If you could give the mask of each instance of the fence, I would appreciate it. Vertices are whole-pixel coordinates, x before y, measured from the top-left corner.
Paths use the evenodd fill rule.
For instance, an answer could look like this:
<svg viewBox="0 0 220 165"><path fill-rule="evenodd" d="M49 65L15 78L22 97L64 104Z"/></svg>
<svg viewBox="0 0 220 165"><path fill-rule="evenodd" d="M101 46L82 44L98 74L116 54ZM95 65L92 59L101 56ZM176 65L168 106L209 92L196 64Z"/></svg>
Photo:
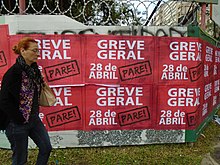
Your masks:
<svg viewBox="0 0 220 165"><path fill-rule="evenodd" d="M118 1L108 0L66 0L68 1L60 0L40 0L42 1L34 0L25 0L25 4L21 4L22 0L13 0L9 1L5 0L1 0L0 5L0 15L12 15L20 13L21 14L34 14L39 15L43 14L58 15L66 15L74 19L87 25L123 25L127 26L136 25L143 25L166 26L164 25L173 26L182 26L188 24L195 24L197 20L198 11L200 11L200 7L198 3L192 2L177 1L163 0L122 0Z"/></svg>

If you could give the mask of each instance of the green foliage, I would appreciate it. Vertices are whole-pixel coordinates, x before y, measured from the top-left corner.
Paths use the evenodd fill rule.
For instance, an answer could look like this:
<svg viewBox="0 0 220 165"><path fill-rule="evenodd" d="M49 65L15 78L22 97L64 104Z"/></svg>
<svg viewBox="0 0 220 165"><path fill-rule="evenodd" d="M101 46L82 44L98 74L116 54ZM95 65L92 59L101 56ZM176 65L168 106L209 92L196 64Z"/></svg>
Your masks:
<svg viewBox="0 0 220 165"><path fill-rule="evenodd" d="M103 26L118 25L125 24L125 25L129 23L129 21L134 19L134 15L130 7L127 3L120 3L117 1L107 0L103 1L93 0L94 1L89 1L86 3L82 3L82 1L74 1L74 4L72 5L71 12L65 13L65 15L66 15L73 18L78 21L86 25L105 25Z"/></svg>
<svg viewBox="0 0 220 165"><path fill-rule="evenodd" d="M78 165L164 165L162 164L171 165L200 165L203 157L206 154L213 151L213 146L217 144L220 132L219 125L212 121L206 128L203 133L203 136L200 136L196 143L170 144L158 144L135 146L109 147L78 148L58 149L53 149L49 161L49 165L73 165L71 164ZM10 150L0 149L0 156L1 164L7 165L11 165L10 158L12 153ZM29 151L28 164L30 165L35 164L36 159L37 155L37 150L31 149Z"/></svg>

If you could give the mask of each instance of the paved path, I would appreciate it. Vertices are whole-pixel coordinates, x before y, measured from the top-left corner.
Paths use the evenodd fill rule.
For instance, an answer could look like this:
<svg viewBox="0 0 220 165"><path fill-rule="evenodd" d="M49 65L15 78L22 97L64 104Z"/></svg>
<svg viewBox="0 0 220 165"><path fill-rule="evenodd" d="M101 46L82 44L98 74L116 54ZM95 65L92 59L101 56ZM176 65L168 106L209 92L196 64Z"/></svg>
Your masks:
<svg viewBox="0 0 220 165"><path fill-rule="evenodd" d="M201 165L220 165L220 144L219 144L215 146L214 147L214 152L212 153L208 153L203 159L201 163Z"/></svg>

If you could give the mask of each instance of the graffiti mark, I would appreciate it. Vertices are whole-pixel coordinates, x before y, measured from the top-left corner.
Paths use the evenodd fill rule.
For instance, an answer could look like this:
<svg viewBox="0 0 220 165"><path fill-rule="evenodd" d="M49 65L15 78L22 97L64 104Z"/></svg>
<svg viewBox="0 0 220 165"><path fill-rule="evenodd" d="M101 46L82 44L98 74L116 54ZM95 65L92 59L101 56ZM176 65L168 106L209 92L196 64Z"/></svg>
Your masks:
<svg viewBox="0 0 220 165"><path fill-rule="evenodd" d="M77 34L75 31L71 30L65 30L60 33L62 34Z"/></svg>
<svg viewBox="0 0 220 165"><path fill-rule="evenodd" d="M155 36L153 32L149 31L148 29L142 28L141 29L141 36L148 36L148 34L151 36Z"/></svg>
<svg viewBox="0 0 220 165"><path fill-rule="evenodd" d="M96 30L89 28L91 29L86 29L79 32L79 34L86 34L87 32L95 34L99 34L94 31Z"/></svg>
<svg viewBox="0 0 220 165"><path fill-rule="evenodd" d="M164 29L158 29L156 32L156 36L168 36L168 33L167 35ZM161 31L163 34L164 35L160 35Z"/></svg>
<svg viewBox="0 0 220 165"><path fill-rule="evenodd" d="M133 30L112 30L114 31L109 30L108 33L110 35L137 35L137 30L135 29Z"/></svg>
<svg viewBox="0 0 220 165"><path fill-rule="evenodd" d="M62 139L63 141L63 137L59 136L60 135L56 135L54 136L50 136L51 143L54 145L55 145L59 144Z"/></svg>
<svg viewBox="0 0 220 165"><path fill-rule="evenodd" d="M143 36L161 36L159 37L168 36L176 36L182 37L186 36L187 32L188 31L183 28L180 30L174 27L166 27L158 29L156 29L152 26L153 27L148 27L142 26L141 28L139 27L133 27L129 29L127 28L129 27L125 27L125 29L113 30L112 31L110 26L108 29L109 29L107 33L109 35L124 35ZM102 34L104 33L99 33L98 30L104 28L102 27L97 26L97 27L85 29L79 31L75 30L67 29L60 32L54 31L53 34ZM32 31L27 32L25 31L18 31L17 34L41 34L45 35L45 32L41 32L37 31L38 32Z"/></svg>
<svg viewBox="0 0 220 165"><path fill-rule="evenodd" d="M31 31L27 32L19 31L15 33L18 34L39 34L46 35L46 33L44 32L39 32ZM54 33L55 35L55 32Z"/></svg>

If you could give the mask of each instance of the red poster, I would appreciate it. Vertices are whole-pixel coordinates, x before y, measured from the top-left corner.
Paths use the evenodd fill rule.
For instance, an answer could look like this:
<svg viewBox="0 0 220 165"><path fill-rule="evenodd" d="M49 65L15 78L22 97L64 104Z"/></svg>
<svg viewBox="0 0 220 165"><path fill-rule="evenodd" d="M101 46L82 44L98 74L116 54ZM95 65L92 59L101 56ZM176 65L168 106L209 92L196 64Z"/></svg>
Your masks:
<svg viewBox="0 0 220 165"><path fill-rule="evenodd" d="M0 28L1 35L0 40L0 84L1 86L1 81L4 74L7 70L9 68L10 62L9 48L8 31L8 26L6 25L1 25Z"/></svg>
<svg viewBox="0 0 220 165"><path fill-rule="evenodd" d="M95 35L93 36L87 36L86 39L85 58L86 56L86 65L85 69L86 73L85 77L86 83L93 84L152 84L153 80L155 49L155 41L154 37L148 37L126 36L109 36Z"/></svg>
<svg viewBox="0 0 220 165"><path fill-rule="evenodd" d="M84 118L83 120L84 113L84 109L83 111L84 106L83 95L83 87L71 87L68 86L64 87L58 87L52 88L56 96L57 101L56 102L54 106L50 107L41 107L40 112L40 116L45 124L48 130L52 131L63 130L83 130L83 126Z"/></svg>
<svg viewBox="0 0 220 165"><path fill-rule="evenodd" d="M203 107L203 102L204 90L202 85L200 86L185 85L177 86L176 85L170 86L165 86L162 85L158 86L158 102L157 107L158 105L157 112L157 129L195 129L200 123L200 114Z"/></svg>
<svg viewBox="0 0 220 165"><path fill-rule="evenodd" d="M86 88L85 98L86 100L85 110L86 120L86 130L117 130L130 129L128 130L137 129L145 129L152 128L153 124L152 116L154 112L152 106L152 101L153 93L151 85L134 85L112 86L103 86L88 85Z"/></svg>
<svg viewBox="0 0 220 165"><path fill-rule="evenodd" d="M213 108L217 108L218 104L220 101L220 48L218 48L214 47L214 69L213 73L214 77L214 88L213 93L214 91L213 98Z"/></svg>
<svg viewBox="0 0 220 165"><path fill-rule="evenodd" d="M71 86L75 84L83 84L83 65L82 61L84 60L81 54L81 37L78 35L30 35L38 42L40 53L40 55L38 63L45 76L46 80L48 81L50 85L67 85ZM11 42L10 47L17 43L24 35L15 35L11 37ZM15 55L11 60L14 62L16 57ZM13 54L12 50L10 54Z"/></svg>
<svg viewBox="0 0 220 165"><path fill-rule="evenodd" d="M214 47L214 69L213 73L214 77L215 80L220 78L220 48L218 48Z"/></svg>
<svg viewBox="0 0 220 165"><path fill-rule="evenodd" d="M216 106L215 99L218 99L214 97L214 91L217 86L213 84L215 83L212 81L206 81L204 85L204 96L203 98L204 100L202 108L201 115L202 121L213 111L213 107Z"/></svg>
<svg viewBox="0 0 220 165"><path fill-rule="evenodd" d="M216 80L215 80L213 84L213 93L212 97L213 99L212 104L213 102L213 107L214 109L217 108L218 104L220 101L220 79Z"/></svg>
<svg viewBox="0 0 220 165"><path fill-rule="evenodd" d="M206 83L211 82L214 80L215 76L216 74L217 76L217 66L215 62L216 61L215 56L215 50L214 46L213 46L207 42L204 41L203 44L203 56L205 57L204 60L204 80Z"/></svg>
<svg viewBox="0 0 220 165"><path fill-rule="evenodd" d="M215 63L217 71L217 74L215 75L215 79L220 79L220 48L215 48Z"/></svg>
<svg viewBox="0 0 220 165"><path fill-rule="evenodd" d="M158 47L157 63L158 69L154 69L158 71L158 75L157 79L160 84L180 84L187 83L194 84L200 83L203 79L203 63L204 57L202 54L203 48L203 44L202 40L196 38L168 37L161 37L157 39L159 40Z"/></svg>

